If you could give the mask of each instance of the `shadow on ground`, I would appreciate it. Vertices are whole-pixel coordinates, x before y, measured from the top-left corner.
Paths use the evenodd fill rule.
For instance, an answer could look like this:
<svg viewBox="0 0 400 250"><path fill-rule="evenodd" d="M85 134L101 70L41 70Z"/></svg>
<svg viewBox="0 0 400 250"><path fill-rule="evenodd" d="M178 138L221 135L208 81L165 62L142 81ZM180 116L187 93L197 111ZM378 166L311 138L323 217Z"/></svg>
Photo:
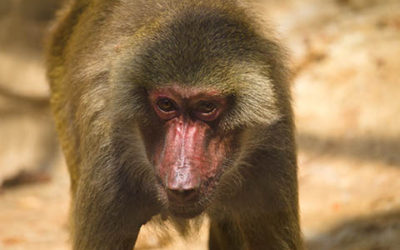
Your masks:
<svg viewBox="0 0 400 250"><path fill-rule="evenodd" d="M328 231L310 239L307 244L309 250L379 250L392 250L399 249L400 243L400 207L399 209L368 216L352 219L339 224Z"/></svg>
<svg viewBox="0 0 400 250"><path fill-rule="evenodd" d="M347 137L324 137L308 133L305 133L300 131L297 138L300 150L316 155L328 155L336 157L341 157L353 159L363 162L371 162L371 161L383 163L392 166L400 167L400 137L385 137L381 135L371 135Z"/></svg>

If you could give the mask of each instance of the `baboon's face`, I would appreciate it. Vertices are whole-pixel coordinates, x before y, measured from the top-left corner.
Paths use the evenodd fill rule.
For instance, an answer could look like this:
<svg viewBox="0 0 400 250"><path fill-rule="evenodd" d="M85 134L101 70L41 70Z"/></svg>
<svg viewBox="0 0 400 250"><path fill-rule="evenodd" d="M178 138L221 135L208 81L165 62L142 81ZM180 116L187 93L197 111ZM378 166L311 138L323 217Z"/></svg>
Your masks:
<svg viewBox="0 0 400 250"><path fill-rule="evenodd" d="M228 107L228 99L217 91L200 89L193 87L183 87L175 85L148 90L149 103L157 118L153 122L154 128L158 127L161 132L153 132L151 142L146 145L147 154L154 166L162 194L168 201L170 212L176 216L185 217L192 217L202 212L210 199L227 162L228 157L233 149L233 132L224 132L219 127L219 121ZM143 128L147 131L152 128Z"/></svg>

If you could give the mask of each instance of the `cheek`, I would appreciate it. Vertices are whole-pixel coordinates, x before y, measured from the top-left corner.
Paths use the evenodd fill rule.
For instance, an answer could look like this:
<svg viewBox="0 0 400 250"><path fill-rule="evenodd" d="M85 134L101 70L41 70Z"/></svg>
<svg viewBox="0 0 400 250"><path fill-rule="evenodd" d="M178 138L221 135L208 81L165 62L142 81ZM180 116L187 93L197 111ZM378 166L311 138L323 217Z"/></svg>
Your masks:
<svg viewBox="0 0 400 250"><path fill-rule="evenodd" d="M146 155L149 161L154 165L155 165L155 160L160 158L160 153L162 153L162 148L163 142L165 138L164 136L165 132L161 126L157 126L153 125L152 126L146 125L144 125L140 127L142 136L142 140L144 144L145 148Z"/></svg>
<svg viewBox="0 0 400 250"><path fill-rule="evenodd" d="M203 152L204 164L199 164L200 171L204 179L209 179L222 174L222 166L225 161L229 157L231 150L231 139L228 137L211 137L208 142L204 147Z"/></svg>

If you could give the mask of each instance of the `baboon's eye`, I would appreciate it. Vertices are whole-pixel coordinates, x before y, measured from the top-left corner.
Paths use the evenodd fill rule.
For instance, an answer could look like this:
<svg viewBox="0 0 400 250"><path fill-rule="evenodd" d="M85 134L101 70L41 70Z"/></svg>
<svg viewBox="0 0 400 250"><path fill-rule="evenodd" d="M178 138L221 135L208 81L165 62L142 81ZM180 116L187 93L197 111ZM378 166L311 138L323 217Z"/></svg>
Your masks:
<svg viewBox="0 0 400 250"><path fill-rule="evenodd" d="M157 101L157 106L159 109L160 110L164 112L169 112L174 111L176 110L176 106L174 102L170 99L168 98L162 98Z"/></svg>
<svg viewBox="0 0 400 250"><path fill-rule="evenodd" d="M218 118L219 114L222 112L221 107L221 106L211 101L200 101L195 108L194 113L198 118L204 121L212 121Z"/></svg>
<svg viewBox="0 0 400 250"><path fill-rule="evenodd" d="M196 111L205 114L209 114L213 113L216 109L216 105L214 103L205 101L201 101L198 105Z"/></svg>

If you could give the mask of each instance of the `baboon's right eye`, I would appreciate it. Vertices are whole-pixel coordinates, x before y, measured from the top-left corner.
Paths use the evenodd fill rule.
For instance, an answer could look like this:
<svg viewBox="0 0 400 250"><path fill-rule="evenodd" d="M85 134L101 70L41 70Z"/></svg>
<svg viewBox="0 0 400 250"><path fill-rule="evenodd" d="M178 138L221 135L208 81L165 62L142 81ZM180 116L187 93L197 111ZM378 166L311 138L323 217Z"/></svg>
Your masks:
<svg viewBox="0 0 400 250"><path fill-rule="evenodd" d="M160 111L165 112L169 112L174 111L176 110L176 106L174 102L171 99L167 98L162 98L157 101L157 106Z"/></svg>

